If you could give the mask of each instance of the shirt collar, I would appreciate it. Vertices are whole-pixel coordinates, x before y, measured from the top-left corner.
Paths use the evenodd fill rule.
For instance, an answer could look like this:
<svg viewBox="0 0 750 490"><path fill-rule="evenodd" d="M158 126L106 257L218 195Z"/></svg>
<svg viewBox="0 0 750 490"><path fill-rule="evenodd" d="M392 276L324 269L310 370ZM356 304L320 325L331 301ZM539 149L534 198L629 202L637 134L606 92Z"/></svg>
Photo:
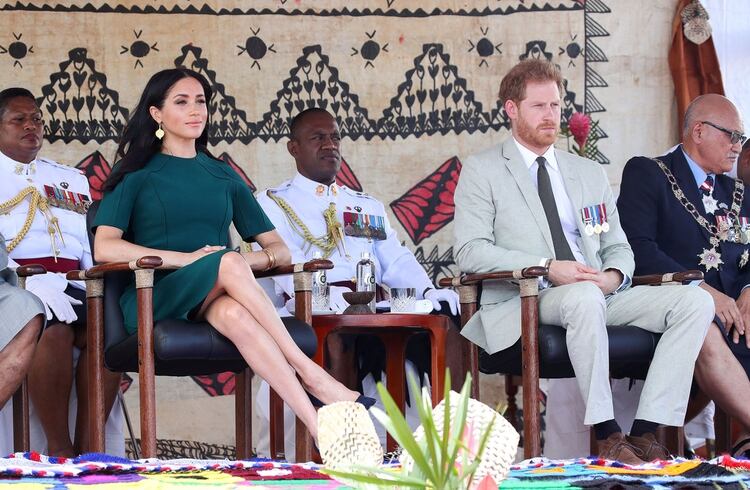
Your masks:
<svg viewBox="0 0 750 490"><path fill-rule="evenodd" d="M711 175L715 180L715 175L712 173L708 173L703 170L687 153L682 145L680 145L680 149L685 157L686 160L694 177L697 187L700 187L706 180L707 176Z"/></svg>
<svg viewBox="0 0 750 490"><path fill-rule="evenodd" d="M6 155L0 151L0 167L4 168L11 172L15 172L17 165L21 164L22 165L26 165L38 161L38 157L32 162L25 163L16 161Z"/></svg>
<svg viewBox="0 0 750 490"><path fill-rule="evenodd" d="M525 164L529 169L536 163L536 159L540 156L544 157L550 167L556 171L558 170L558 166L555 155L554 145L551 145L542 155L538 155L527 148L520 143L513 136L513 140L517 147Z"/></svg>
<svg viewBox="0 0 750 490"><path fill-rule="evenodd" d="M292 184L306 192L319 197L337 196L340 188L335 182L329 185L319 183L308 178L297 172L292 180Z"/></svg>

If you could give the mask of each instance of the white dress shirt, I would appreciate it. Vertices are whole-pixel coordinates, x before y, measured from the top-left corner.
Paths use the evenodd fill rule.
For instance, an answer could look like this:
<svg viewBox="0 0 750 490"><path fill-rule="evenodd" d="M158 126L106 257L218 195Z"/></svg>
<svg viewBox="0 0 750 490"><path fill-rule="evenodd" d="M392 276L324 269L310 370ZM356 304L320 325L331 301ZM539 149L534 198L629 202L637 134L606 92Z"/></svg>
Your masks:
<svg viewBox="0 0 750 490"><path fill-rule="evenodd" d="M580 238L580 232L577 225L577 215L565 188L560 170L555 155L554 146L550 146L542 156L547 162L547 168L558 212L565 237L574 256L577 261L585 264L586 261L581 250L577 244ZM528 169L532 181L537 187L537 174L539 166L536 160L539 156L521 144L514 137L513 139Z"/></svg>

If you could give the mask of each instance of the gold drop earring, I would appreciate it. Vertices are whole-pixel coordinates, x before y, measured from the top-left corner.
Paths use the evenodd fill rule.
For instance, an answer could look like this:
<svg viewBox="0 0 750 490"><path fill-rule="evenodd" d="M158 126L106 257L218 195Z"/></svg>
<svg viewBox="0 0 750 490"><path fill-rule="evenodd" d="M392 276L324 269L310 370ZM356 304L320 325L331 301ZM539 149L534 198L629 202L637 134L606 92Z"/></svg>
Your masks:
<svg viewBox="0 0 750 490"><path fill-rule="evenodd" d="M160 122L156 131L155 130L155 135L157 139L162 140L165 134L165 133L162 126L162 123Z"/></svg>

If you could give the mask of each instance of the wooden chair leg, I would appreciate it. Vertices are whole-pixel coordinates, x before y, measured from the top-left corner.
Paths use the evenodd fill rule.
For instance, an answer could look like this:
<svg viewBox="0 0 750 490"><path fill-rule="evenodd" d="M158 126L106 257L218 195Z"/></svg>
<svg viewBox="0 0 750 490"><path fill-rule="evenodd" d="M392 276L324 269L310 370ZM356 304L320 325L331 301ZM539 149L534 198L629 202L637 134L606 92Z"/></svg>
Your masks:
<svg viewBox="0 0 750 490"><path fill-rule="evenodd" d="M396 332L383 332L378 335L385 347L386 359L385 358L386 372L386 388L396 404L403 413L405 413L405 398L406 394L405 379L405 369L404 365L405 361L406 339L408 339L408 335L403 335L402 332L394 331ZM397 443L389 433L386 438L386 447L389 452L397 449Z"/></svg>
<svg viewBox="0 0 750 490"><path fill-rule="evenodd" d="M432 393L432 406L434 407L444 398L444 393L446 360L446 341L449 334L449 320L445 318L444 328L429 329L431 338L430 342L432 350L431 361L431 368L433 380Z"/></svg>
<svg viewBox="0 0 750 490"><path fill-rule="evenodd" d="M524 436L524 455L526 459L541 455L540 401L539 392L539 361L538 338L538 286L536 278L521 280L521 313L522 335L522 362L523 384Z"/></svg>
<svg viewBox="0 0 750 490"><path fill-rule="evenodd" d="M269 436L269 446L272 460L281 460L285 459L284 414L284 405L282 399L274 390L269 387L270 395L269 408L270 416L269 425L270 423Z"/></svg>
<svg viewBox="0 0 750 490"><path fill-rule="evenodd" d="M143 458L155 458L157 454L156 444L155 377L153 338L153 299L152 295L153 277L153 270L135 270L136 278L138 313L138 340L140 408L141 438L141 454Z"/></svg>
<svg viewBox="0 0 750 490"><path fill-rule="evenodd" d="M715 430L715 440L716 454L730 453L732 447L731 426L731 418L717 405L715 408L714 422Z"/></svg>
<svg viewBox="0 0 750 490"><path fill-rule="evenodd" d="M516 399L518 388L516 381L516 377L512 375L504 375L505 381L505 391L507 400L506 419L510 422L512 426L518 430L521 428L518 420L518 407Z"/></svg>
<svg viewBox="0 0 750 490"><path fill-rule="evenodd" d="M88 423L89 439L89 447L84 449L89 452L105 453L105 426L106 422L103 386L104 367L103 310L103 279L86 280L87 292L87 347L88 352L87 367L89 383L86 389L89 417Z"/></svg>
<svg viewBox="0 0 750 490"><path fill-rule="evenodd" d="M667 426L663 426L658 429L657 437L662 444L667 448L670 453L676 456L684 456L685 452L684 439L684 431L682 427Z"/></svg>
<svg viewBox="0 0 750 490"><path fill-rule="evenodd" d="M308 462L313 461L314 458L313 451L314 446L312 438L303 422L297 417L295 417L295 459L297 463Z"/></svg>
<svg viewBox="0 0 750 490"><path fill-rule="evenodd" d="M236 460L246 460L252 458L252 381L253 373L248 367L245 370L235 375L235 412Z"/></svg>
<svg viewBox="0 0 750 490"><path fill-rule="evenodd" d="M13 443L15 452L28 452L30 448L29 409L28 389L25 377L21 384L13 396Z"/></svg>
<svg viewBox="0 0 750 490"><path fill-rule="evenodd" d="M455 284L461 306L461 327L463 327L477 311L477 307L478 293L476 285L466 286L461 286ZM478 347L467 339L463 339L464 343L465 353L468 357L468 368L472 376L472 398L479 400L480 396L479 389L479 369L478 371L479 358Z"/></svg>

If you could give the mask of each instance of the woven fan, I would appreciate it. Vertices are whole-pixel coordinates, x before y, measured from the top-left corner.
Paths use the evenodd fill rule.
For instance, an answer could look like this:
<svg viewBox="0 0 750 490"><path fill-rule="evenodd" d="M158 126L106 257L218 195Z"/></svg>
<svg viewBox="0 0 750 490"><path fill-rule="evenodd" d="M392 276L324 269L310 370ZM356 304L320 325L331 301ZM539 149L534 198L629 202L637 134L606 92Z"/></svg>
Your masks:
<svg viewBox="0 0 750 490"><path fill-rule="evenodd" d="M474 475L474 481L480 481L487 475L491 476L496 482L502 481L506 476L515 458L520 436L510 423L500 414L485 404L473 399L469 399L467 408L466 427L472 429L472 436L475 441L480 441L488 426L492 423L491 433L488 439L478 467ZM435 425L441 435L444 422L445 404L445 398L433 409L432 414ZM451 391L450 396L451 405L450 416L450 425L454 425L456 410L460 397L458 393ZM402 464L406 473L410 472L415 462L407 453L402 456ZM421 425L414 433L415 438L419 444L424 440L424 430Z"/></svg>
<svg viewBox="0 0 750 490"><path fill-rule="evenodd" d="M371 419L366 409L360 403L352 402L337 402L321 407L318 411L318 442L321 458L326 467L333 469L344 469L355 465L359 466L378 467L383 463L383 450Z"/></svg>

